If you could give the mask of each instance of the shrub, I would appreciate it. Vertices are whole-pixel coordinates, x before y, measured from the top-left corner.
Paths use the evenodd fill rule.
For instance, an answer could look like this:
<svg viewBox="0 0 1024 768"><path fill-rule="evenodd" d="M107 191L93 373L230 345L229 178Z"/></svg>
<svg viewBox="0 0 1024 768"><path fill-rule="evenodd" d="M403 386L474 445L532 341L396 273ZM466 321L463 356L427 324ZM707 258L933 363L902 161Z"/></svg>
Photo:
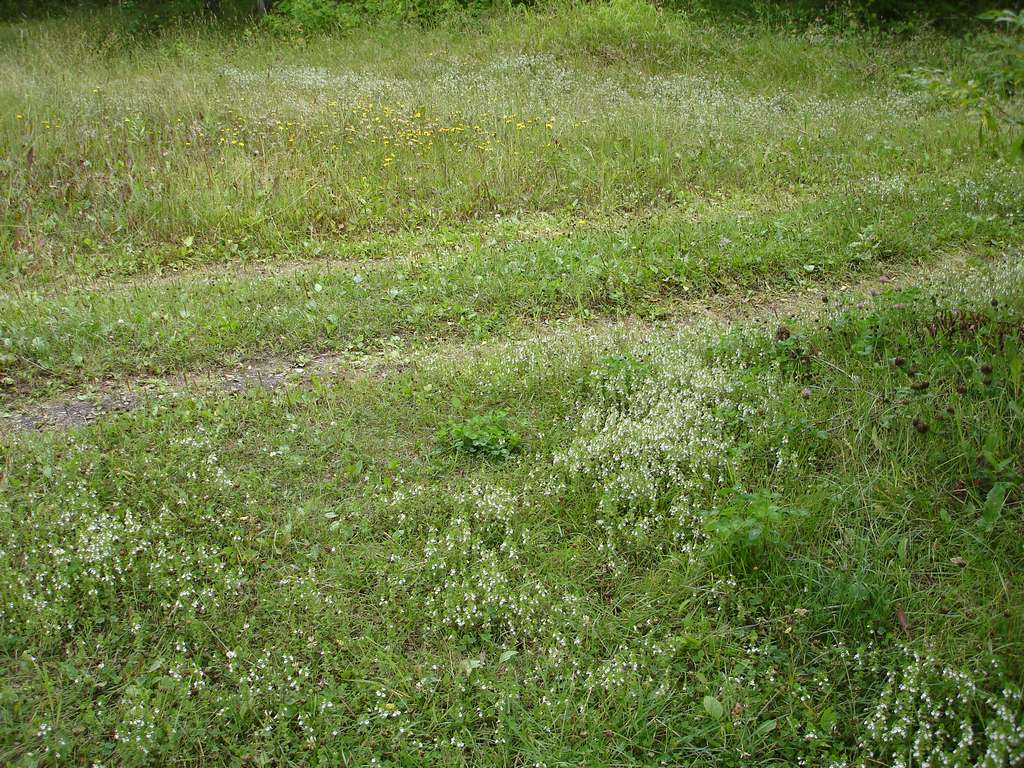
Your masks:
<svg viewBox="0 0 1024 768"><path fill-rule="evenodd" d="M939 69L919 68L905 75L911 82L939 99L961 107L980 118L979 135L986 131L995 136L1007 133L1015 150L1019 153L1024 152L1024 120L1017 109L1012 109L1001 97L1017 95L1024 86L1024 13L1003 10L986 12L978 18L1006 29L1006 35L979 36L974 42L970 57L971 71L967 76Z"/></svg>
<svg viewBox="0 0 1024 768"><path fill-rule="evenodd" d="M440 3L433 0L277 0L273 6L272 12L266 19L266 24L274 31L289 32L317 33L348 30L375 21L415 21L443 17L461 9L490 6L490 2L479 2L475 0L444 0Z"/></svg>
<svg viewBox="0 0 1024 768"><path fill-rule="evenodd" d="M361 15L355 4L338 2L331 0L280 0L265 21L272 30L290 32L294 31L315 32L352 29L358 25Z"/></svg>
<svg viewBox="0 0 1024 768"><path fill-rule="evenodd" d="M1019 92L1024 84L1024 11L1016 12L1009 10L995 10L981 14L980 18L991 23L1007 33L997 36L977 54L977 60L988 84L998 92L1009 95Z"/></svg>

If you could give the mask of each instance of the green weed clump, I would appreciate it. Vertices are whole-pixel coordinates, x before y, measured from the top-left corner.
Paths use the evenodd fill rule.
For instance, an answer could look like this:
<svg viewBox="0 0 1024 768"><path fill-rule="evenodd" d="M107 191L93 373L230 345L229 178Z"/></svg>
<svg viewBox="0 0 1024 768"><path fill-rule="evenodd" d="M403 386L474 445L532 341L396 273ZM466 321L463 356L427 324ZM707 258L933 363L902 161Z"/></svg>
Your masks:
<svg viewBox="0 0 1024 768"><path fill-rule="evenodd" d="M439 432L438 438L453 451L495 459L506 459L519 450L521 443L521 436L512 427L508 412L501 410L493 410L482 414L472 416L461 422L452 424Z"/></svg>
<svg viewBox="0 0 1024 768"><path fill-rule="evenodd" d="M741 568L752 563L755 569L783 546L787 532L799 518L807 516L804 510L791 509L775 504L768 493L741 493L720 508L709 511L705 516L705 527L713 543L720 548L725 556L735 558L737 567Z"/></svg>

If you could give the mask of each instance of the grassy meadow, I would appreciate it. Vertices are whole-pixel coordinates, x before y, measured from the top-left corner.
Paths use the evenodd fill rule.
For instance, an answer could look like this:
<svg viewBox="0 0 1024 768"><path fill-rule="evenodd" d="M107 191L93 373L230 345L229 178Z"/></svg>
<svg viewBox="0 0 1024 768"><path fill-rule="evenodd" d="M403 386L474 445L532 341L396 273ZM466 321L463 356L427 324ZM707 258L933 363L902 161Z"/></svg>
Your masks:
<svg viewBox="0 0 1024 768"><path fill-rule="evenodd" d="M1015 766L1024 764L1024 163L1013 146L1024 107L1019 90L985 79L1014 34L988 25L957 35L921 24L892 32L869 26L731 20L616 0L510 10L423 26L385 24L320 37L186 23L136 41L119 34L111 12L0 22L0 764L15 766L857 766ZM132 393L132 407L79 425L20 429L18 415L103 394ZM220 389L188 384L257 366L279 366L285 385ZM294 375L324 358L343 361L327 375Z"/></svg>

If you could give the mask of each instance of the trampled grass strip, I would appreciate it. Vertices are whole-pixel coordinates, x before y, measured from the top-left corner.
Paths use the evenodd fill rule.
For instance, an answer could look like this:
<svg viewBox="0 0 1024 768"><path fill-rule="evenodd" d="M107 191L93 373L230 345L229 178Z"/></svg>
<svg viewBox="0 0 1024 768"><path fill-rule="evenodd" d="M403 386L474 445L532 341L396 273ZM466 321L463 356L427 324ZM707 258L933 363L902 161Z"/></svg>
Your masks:
<svg viewBox="0 0 1024 768"><path fill-rule="evenodd" d="M392 336L379 350L311 355L298 351L289 358L254 359L228 368L210 368L162 377L140 376L110 382L40 401L30 397L9 399L6 411L0 411L0 424L15 430L80 427L107 416L206 393L241 393L250 389L273 390L292 386L307 387L316 382L340 378L389 375L409 367L484 355L503 345L520 345L533 341L551 343L580 336L592 342L661 329L701 328L704 333L714 334L731 323L771 323L819 314L887 289L922 285L929 281L955 281L970 268L956 258L925 267L895 267L847 285L827 281L785 293L764 289L753 292L720 294L695 301L681 301L665 306L657 319L595 317L583 322L571 318L564 322L525 324L514 339L501 336L481 341L453 340L409 344L407 340Z"/></svg>

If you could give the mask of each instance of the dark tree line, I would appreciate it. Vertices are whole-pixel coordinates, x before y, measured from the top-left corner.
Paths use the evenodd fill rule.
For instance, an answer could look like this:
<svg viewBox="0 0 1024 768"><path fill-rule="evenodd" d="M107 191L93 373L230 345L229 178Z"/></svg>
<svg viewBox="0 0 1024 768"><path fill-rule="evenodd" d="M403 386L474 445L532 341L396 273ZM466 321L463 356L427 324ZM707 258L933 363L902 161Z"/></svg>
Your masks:
<svg viewBox="0 0 1024 768"><path fill-rule="evenodd" d="M258 16L264 16L272 8L273 0L255 0L254 10ZM203 0L204 7L207 12L215 16L220 14L221 8L221 4L220 0Z"/></svg>
<svg viewBox="0 0 1024 768"><path fill-rule="evenodd" d="M254 9L257 15L264 16L270 11L273 4L273 0L255 0L255 4ZM220 0L203 0L207 11L216 16L220 11Z"/></svg>
<svg viewBox="0 0 1024 768"><path fill-rule="evenodd" d="M768 8L782 10L795 20L803 18L810 20L837 12L844 14L853 13L869 21L880 22L903 18L926 18L954 29L982 11L995 7L1020 8L1024 0L650 0L660 6L688 9L699 7L720 16L751 17ZM275 0L136 0L130 4L133 14L166 17L197 12L203 12L212 17L240 19L250 14L262 17L272 10ZM122 6L125 0L0 0L0 18L28 17L99 6ZM541 0L510 0L515 5L531 5ZM325 5L331 2L358 4L360 0L321 0ZM455 0L460 3L486 4L487 0ZM430 6L432 0L421 0L420 5ZM489 0L497 4L504 4L508 0ZM440 7L446 0L434 0Z"/></svg>

